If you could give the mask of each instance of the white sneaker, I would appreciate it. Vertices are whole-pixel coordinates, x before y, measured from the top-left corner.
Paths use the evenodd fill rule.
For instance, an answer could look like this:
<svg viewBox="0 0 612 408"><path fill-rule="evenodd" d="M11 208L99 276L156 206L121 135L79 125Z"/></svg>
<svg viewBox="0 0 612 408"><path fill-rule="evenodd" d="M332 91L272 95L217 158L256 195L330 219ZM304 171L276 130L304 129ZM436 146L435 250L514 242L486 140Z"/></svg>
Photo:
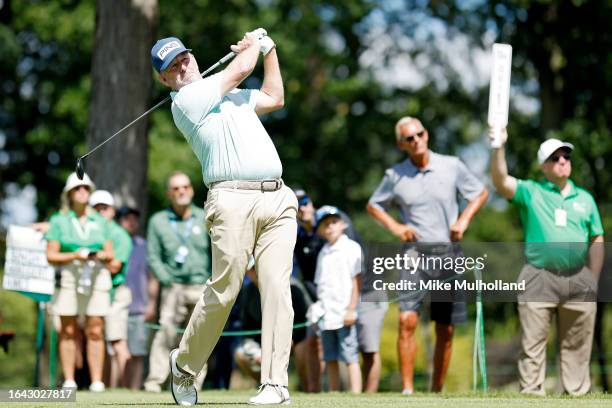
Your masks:
<svg viewBox="0 0 612 408"><path fill-rule="evenodd" d="M65 380L62 386L63 389L74 388L78 388L78 387L77 383L73 380Z"/></svg>
<svg viewBox="0 0 612 408"><path fill-rule="evenodd" d="M402 395L411 395L413 394L413 390L407 389L405 389L402 391Z"/></svg>
<svg viewBox="0 0 612 408"><path fill-rule="evenodd" d="M271 384L262 384L259 389L258 394L250 399L248 403L252 405L289 405L291 401L287 387Z"/></svg>
<svg viewBox="0 0 612 408"><path fill-rule="evenodd" d="M144 390L148 392L161 393L161 386L155 383L150 383L148 382L144 384Z"/></svg>
<svg viewBox="0 0 612 408"><path fill-rule="evenodd" d="M90 384L89 389L92 392L104 392L105 390L105 386L103 382L99 381L95 381Z"/></svg>
<svg viewBox="0 0 612 408"><path fill-rule="evenodd" d="M171 385L172 394L176 403L183 406L191 406L197 404L197 390L194 384L196 377L187 373L181 372L176 365L176 360L179 349L175 349L170 352L170 366L172 378Z"/></svg>

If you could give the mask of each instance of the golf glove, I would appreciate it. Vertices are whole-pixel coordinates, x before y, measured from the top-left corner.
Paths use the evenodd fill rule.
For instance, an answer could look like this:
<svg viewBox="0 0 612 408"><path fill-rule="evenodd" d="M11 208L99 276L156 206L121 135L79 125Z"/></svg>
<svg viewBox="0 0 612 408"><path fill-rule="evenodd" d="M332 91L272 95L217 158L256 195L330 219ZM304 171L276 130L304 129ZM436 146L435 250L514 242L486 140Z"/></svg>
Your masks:
<svg viewBox="0 0 612 408"><path fill-rule="evenodd" d="M268 36L267 35L260 39L259 38L260 49L262 54L265 56L274 48L275 48L275 44L273 40Z"/></svg>
<svg viewBox="0 0 612 408"><path fill-rule="evenodd" d="M250 37L253 36L258 40L260 40L267 35L267 31L263 28L258 28L250 32L247 32L246 35Z"/></svg>

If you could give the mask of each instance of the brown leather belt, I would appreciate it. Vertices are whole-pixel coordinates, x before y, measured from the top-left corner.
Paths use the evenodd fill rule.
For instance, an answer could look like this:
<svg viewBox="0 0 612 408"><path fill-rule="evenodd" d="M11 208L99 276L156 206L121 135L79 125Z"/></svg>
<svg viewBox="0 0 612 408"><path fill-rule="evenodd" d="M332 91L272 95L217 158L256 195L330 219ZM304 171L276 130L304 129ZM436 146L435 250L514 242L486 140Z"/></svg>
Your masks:
<svg viewBox="0 0 612 408"><path fill-rule="evenodd" d="M235 189L246 190L258 190L262 192L268 192L277 191L281 189L284 184L282 179L268 179L266 180L254 180L250 181L246 180L238 180L224 181L216 182L212 183L210 189L221 188Z"/></svg>

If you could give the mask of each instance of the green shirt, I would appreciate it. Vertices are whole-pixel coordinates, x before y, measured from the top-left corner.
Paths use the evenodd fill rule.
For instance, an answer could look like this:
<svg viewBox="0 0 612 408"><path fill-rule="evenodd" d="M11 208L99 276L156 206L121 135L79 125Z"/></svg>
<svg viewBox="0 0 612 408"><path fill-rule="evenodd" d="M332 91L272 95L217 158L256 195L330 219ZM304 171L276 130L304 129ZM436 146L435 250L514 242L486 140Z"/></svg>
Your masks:
<svg viewBox="0 0 612 408"><path fill-rule="evenodd" d="M180 218L170 209L163 210L153 215L148 224L147 243L147 259L149 266L163 286L167 286L172 283L193 284L204 284L211 275L211 251L210 240L204 228L205 213L202 209L192 205L192 214L186 221Z"/></svg>
<svg viewBox="0 0 612 408"><path fill-rule="evenodd" d="M132 239L125 229L118 225L115 221L110 221L110 238L113 244L114 258L122 263L122 267L120 271L112 276L112 282L114 287L127 283L125 276L127 268L127 264L132 251Z"/></svg>
<svg viewBox="0 0 612 408"><path fill-rule="evenodd" d="M60 244L60 252L73 252L82 248L86 248L93 251L97 251L102 250L106 241L110 239L110 223L104 217L93 211L88 211L85 216L86 220L84 224L81 224L74 211L71 210L65 213L58 212L51 217L49 229L45 235L46 241L58 241Z"/></svg>
<svg viewBox="0 0 612 408"><path fill-rule="evenodd" d="M565 197L561 195L559 187L547 180L536 181L532 180L518 180L516 192L511 201L520 207L520 216L525 232L525 255L529 263L539 268L560 269L566 269L584 265L591 237L603 235L603 228L598 209L592 196L586 190L576 187L572 181L568 180L570 191Z"/></svg>

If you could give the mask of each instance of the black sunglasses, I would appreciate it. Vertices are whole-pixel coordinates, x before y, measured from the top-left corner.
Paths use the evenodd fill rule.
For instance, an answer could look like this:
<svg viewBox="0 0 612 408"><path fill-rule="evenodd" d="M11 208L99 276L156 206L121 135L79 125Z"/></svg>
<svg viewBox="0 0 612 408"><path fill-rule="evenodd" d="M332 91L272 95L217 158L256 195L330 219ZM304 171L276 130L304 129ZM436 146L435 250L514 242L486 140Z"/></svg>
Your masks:
<svg viewBox="0 0 612 408"><path fill-rule="evenodd" d="M554 162L558 162L562 156L566 161L571 161L571 155L569 154L563 154L559 155L552 156L547 160Z"/></svg>
<svg viewBox="0 0 612 408"><path fill-rule="evenodd" d="M400 137L400 141L405 142L410 142L414 141L415 137L418 137L419 139L423 137L425 133L425 130L423 130L415 134L411 135L404 136Z"/></svg>

